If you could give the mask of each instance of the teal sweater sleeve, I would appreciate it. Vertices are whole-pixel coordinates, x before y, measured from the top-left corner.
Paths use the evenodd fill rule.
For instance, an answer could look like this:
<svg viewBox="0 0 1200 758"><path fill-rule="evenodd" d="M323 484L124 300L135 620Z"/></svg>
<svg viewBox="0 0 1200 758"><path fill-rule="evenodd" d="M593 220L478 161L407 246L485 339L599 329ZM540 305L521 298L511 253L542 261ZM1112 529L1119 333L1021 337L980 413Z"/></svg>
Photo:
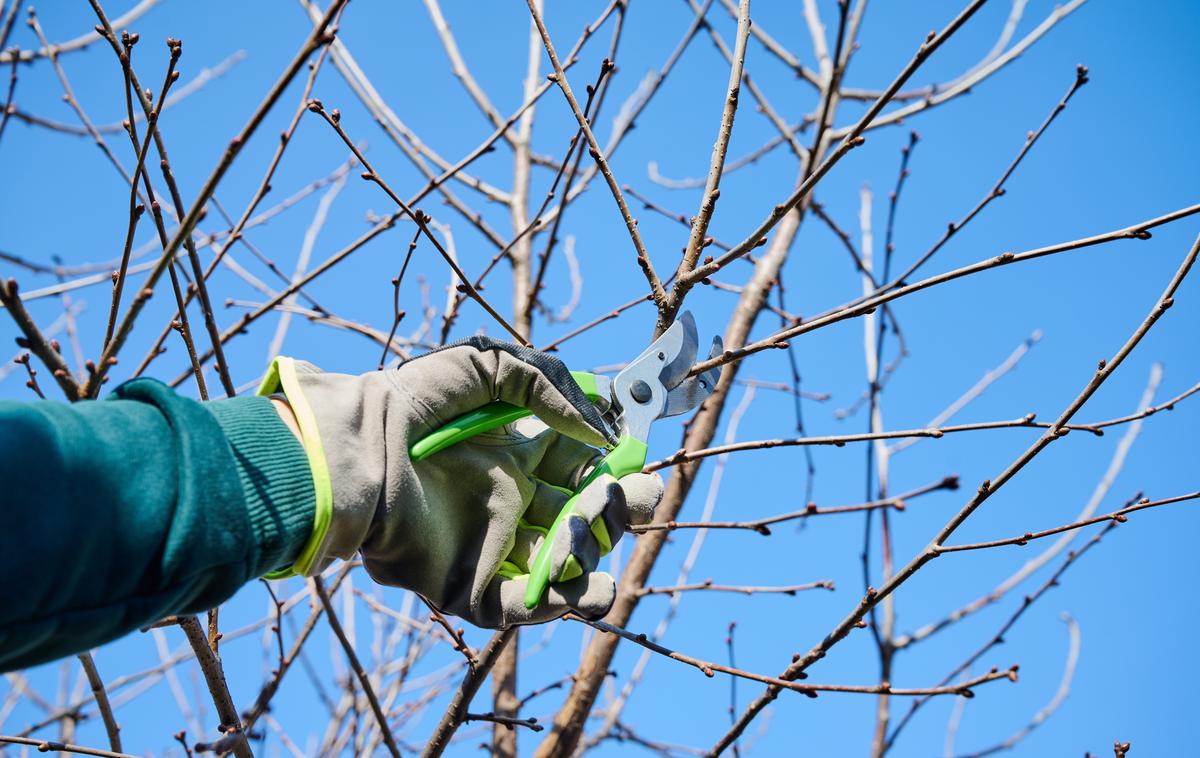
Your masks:
<svg viewBox="0 0 1200 758"><path fill-rule="evenodd" d="M282 421L267 398L253 397L203 403L181 397L156 380L138 379L118 387L107 400L75 403L0 401L0 473L3 523L0 540L0 672L28 666L95 647L167 615L200 612L231 597L242 584L295 559L313 526L314 493L310 469L300 443Z"/></svg>

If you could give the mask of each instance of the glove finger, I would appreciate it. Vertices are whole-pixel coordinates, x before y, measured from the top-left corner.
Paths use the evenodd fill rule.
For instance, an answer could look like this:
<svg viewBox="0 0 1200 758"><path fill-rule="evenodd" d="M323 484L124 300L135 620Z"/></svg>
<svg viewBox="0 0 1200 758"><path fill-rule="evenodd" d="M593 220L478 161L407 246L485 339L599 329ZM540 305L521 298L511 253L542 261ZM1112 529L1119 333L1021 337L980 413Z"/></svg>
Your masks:
<svg viewBox="0 0 1200 758"><path fill-rule="evenodd" d="M601 555L600 544L591 530L591 525L578 514L571 513L562 523L551 544L551 556L550 579L551 583L571 580L581 575L595 570Z"/></svg>
<svg viewBox="0 0 1200 758"><path fill-rule="evenodd" d="M535 488L530 503L522 515L522 520L528 524L538 527L544 530L550 527L572 494L570 490L560 488L539 480L534 480Z"/></svg>
<svg viewBox="0 0 1200 758"><path fill-rule="evenodd" d="M649 523L652 519L656 508L664 495L664 482L658 473L635 473L620 478L619 484L624 495L626 511L626 524L637 525Z"/></svg>
<svg viewBox="0 0 1200 758"><path fill-rule="evenodd" d="M553 429L583 442L599 446L615 441L596 408L585 396L563 363L553 356L528 348L482 336L475 336L422 356L401 366L400 372L411 372L412 378L405 377L404 389L416 395L439 416L443 423L498 399L530 410Z"/></svg>
<svg viewBox="0 0 1200 758"><path fill-rule="evenodd" d="M595 447L583 443L568 436L549 431L547 435L553 435L548 441L541 460L534 469L534 476L552 485L574 491L587 474L599 461L601 456Z"/></svg>
<svg viewBox="0 0 1200 758"><path fill-rule="evenodd" d="M530 567L534 560L537 550L545 539L546 531L541 528L530 526L522 520L519 525L514 535L513 544L505 559L518 573L525 574L529 573Z"/></svg>
<svg viewBox="0 0 1200 758"><path fill-rule="evenodd" d="M529 609L524 606L524 597L528 581L527 577L506 578L498 576L492 580L484 594L481 605L470 620L480 626L491 628L506 628L510 626L541 623L558 618L571 610L588 619L602 618L611 608L616 596L616 585L612 576L603 572L591 572L574 580L551 585L537 608Z"/></svg>
<svg viewBox="0 0 1200 758"><path fill-rule="evenodd" d="M615 478L605 475L592 482L576 497L572 507L574 516L583 520L590 528L599 556L606 555L624 533L627 520L624 493ZM538 481L535 492L522 520L528 525L546 530L550 528L570 497L568 492ZM580 545L577 538L571 537L573 541L569 545L555 544L555 570L562 570L561 560L565 560L565 553L574 554L581 565L590 570L593 566L586 566L586 560L590 560L592 546L585 541ZM558 573L552 573L552 577L559 577Z"/></svg>

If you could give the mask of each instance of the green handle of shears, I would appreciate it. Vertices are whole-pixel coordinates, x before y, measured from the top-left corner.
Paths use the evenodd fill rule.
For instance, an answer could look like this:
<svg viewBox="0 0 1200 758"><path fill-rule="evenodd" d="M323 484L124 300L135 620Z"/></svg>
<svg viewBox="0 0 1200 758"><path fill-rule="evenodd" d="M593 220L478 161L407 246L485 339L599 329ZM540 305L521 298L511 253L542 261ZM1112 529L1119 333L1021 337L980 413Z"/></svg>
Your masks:
<svg viewBox="0 0 1200 758"><path fill-rule="evenodd" d="M510 424L521 418L531 415L531 410L501 401L495 401L487 405L458 417L415 443L410 450L410 459L415 462L421 460L478 434ZM587 372L570 372L573 378L591 401L600 399L595 375Z"/></svg>
<svg viewBox="0 0 1200 758"><path fill-rule="evenodd" d="M549 529L530 567L529 577L524 599L525 608L532 609L537 607L549 586L552 557L551 547L556 535L569 515L574 512L576 503L581 492L596 479L607 474L617 479L643 470L647 455L647 444L643 441L627 434L621 437L616 445L588 475L565 504Z"/></svg>

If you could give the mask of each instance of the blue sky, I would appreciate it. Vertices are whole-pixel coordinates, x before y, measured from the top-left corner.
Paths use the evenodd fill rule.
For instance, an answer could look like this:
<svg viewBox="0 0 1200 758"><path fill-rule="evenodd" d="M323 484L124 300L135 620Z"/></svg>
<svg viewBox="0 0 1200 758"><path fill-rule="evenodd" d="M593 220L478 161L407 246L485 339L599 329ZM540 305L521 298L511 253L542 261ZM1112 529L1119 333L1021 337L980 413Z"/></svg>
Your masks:
<svg viewBox="0 0 1200 758"><path fill-rule="evenodd" d="M871 188L877 251L881 248L887 201L910 128L920 132L895 225L896 266L913 261L983 196L1086 64L1092 76L988 208L927 265L925 273L1122 227L1195 203L1200 150L1196 142L1199 9L1194 3L1090 0L1012 64L960 99L874 133L823 180L814 195L857 241L860 191ZM1020 667L1020 682L981 686L964 711L956 742L960 753L986 748L1022 727L1054 695L1069 647L1063 611L1080 624L1080 659L1067 701L1014 752L1020 755L1105 753L1115 739L1132 741L1137 754L1182 754L1190 744L1190 682L1200 671L1190 644L1195 616L1186 594L1197 569L1195 504L1184 503L1135 516L1087 553L980 664ZM1156 230L1151 241L1126 241L994 271L905 298L894 304L911 352L886 389L882 410L889 429L921 427L1037 330L1042 338L1016 368L955 417L960 422L1056 416L1146 315L1200 229L1195 218ZM750 533L710 532L691 579L778 586L830 578L838 591L751 598L703 593L687 594L663 642L697 657L724 662L726 625L735 620L737 665L772 675L821 638L860 598L861 513L778 529L769 540ZM185 198L191 197L308 31L304 15L294 3L167 2L131 26L143 36L134 59L143 80L159 86L168 35L185 39L181 83L243 49L246 55L230 72L163 114L162 127ZM0 142L0 252L79 265L120 256L128 191L91 142L12 121ZM342 36L391 107L421 138L452 161L472 149L492 130L455 80L423 6L354 0L343 19ZM729 69L703 35L695 40L611 162L619 179L677 213L694 213L699 191L665 189L648 179L650 161L667 177L704 176ZM1075 433L1054 444L969 520L954 541L993 539L1070 522L1105 474L1125 429L1098 436ZM998 430L923 441L892 461L894 493L958 473L965 489L926 496L893 520L898 561L917 553L982 480L995 476L1036 438L1030 430ZM534 325L535 343L545 343L645 291L625 229L604 186L596 181L566 215L585 285L572 322ZM1179 290L1174 307L1078 416L1095 421L1134 411L1156 361L1163 365L1159 403L1200 381L1200 287L1193 278ZM656 656L622 718L645 738L708 747L726 730L729 684ZM861 754L869 747L875 700L865 695L825 695L815 701L786 692L760 720L753 754ZM503 115L521 105L529 20L521 5L446 2L443 7L472 73ZM1146 421L1100 509L1112 511L1138 490L1155 499L1196 490L1194 431L1200 413L1193 399ZM804 405L810 434L862 432L863 415L836 418L865 388L861 321L851 320L794 341L806 388L834 397ZM898 630L911 631L988 591L1041 549L1033 545L942 557L897 594ZM953 18L959 2L872 3L846 80L849 87L882 88L909 58L926 33ZM802 453L794 447L731 456L714 509L716 519L756 518L801 507L807 484ZM391 324L392 284L410 234L401 227L361 251L311 288L325 308L384 330ZM603 143L622 102L669 56L691 17L685 3L632 2L611 88L596 128ZM791 310L812 315L860 294L860 280L830 231L809 217L784 268ZM1061 556L998 604L898 658L894 686L931 685L992 634L1061 561ZM791 189L796 162L777 151L726 178L711 234L737 242ZM329 66L314 90L402 196L424 183ZM560 356L576 369L618 363L640 352L654 324L651 309L641 306L563 346ZM332 171L347 157L335 134L307 115L280 168L267 206ZM61 61L88 114L100 125L122 120L121 72L109 49L98 44ZM379 351L367 340L297 318L283 350L339 372L371 371ZM1000 33L1011 4L993 0L915 75L912 84L947 81L973 65ZM301 93L291 86L225 180L216 197L235 217L250 198ZM165 681L117 713L133 752L170 752L171 734L188 725ZM386 196L352 174L315 242L314 262L366 231L368 212L391 212ZM546 642L520 669L522 692L571 673L580 654L581 628L563 623L525 633L524 648ZM863 500L865 447L815 448L814 500L823 506ZM785 120L797 121L816 106L815 93L753 41L745 65ZM290 273L322 192L247 234L254 245ZM295 670L276 700L274 715L303 749L327 717L303 671ZM813 682L873 683L878 667L868 634L862 632L809 671ZM236 701L251 702L271 656L258 632L223 648ZM15 102L27 112L74 124L51 68L21 67ZM799 4L757 1L752 17L810 66L815 62ZM894 755L940 755L953 699L927 704L896 745ZM738 440L792 435L791 399L761 389L739 427ZM235 384L248 384L261 372L278 316L269 316L229 345ZM97 651L100 668L109 680L158 662L152 639L136 634ZM552 91L539 103L534 149L561 156L574 124L562 98ZM687 230L639 207L639 225L660 273L673 267ZM494 250L450 208L430 200L424 210L451 227L464 269L479 271ZM73 291L85 353L98 352L108 295L104 286ZM73 38L95 24L85 5L49 2L37 10L50 39ZM420 311L419 272L443 302L446 266L423 244L401 294L403 308ZM559 50L567 48L603 3L553 3L546 16ZM705 287L688 300L703 333L723 332L737 296ZM729 156L743 156L776 134L744 93ZM117 369L130 370L169 315L165 286L148 309ZM248 585L221 616L230 630L266 613L266 592ZM783 382L789 376L784 354L772 350L744 362L741 377ZM694 535L680 532L664 553L650 583L672 585ZM580 92L608 46L611 24L598 33L570 78ZM309 646L310 663L321 674L345 670L323 627ZM512 233L507 211L458 185L454 189L503 235ZM502 148L472 168L503 189L511 185L510 153ZM221 270L211 284L214 299L262 300L246 283ZM215 717L189 663L177 675L211 733ZM670 601L644 599L629 628L650 633ZM401 736L419 745L447 701L444 693ZM555 306L565 302L569 279L563 256L555 255L547 277ZM442 648L421 661L413 676L445 675L456 654ZM1015 38L1026 35L1053 11L1052 2L1030 0ZM500 331L479 309L467 308L454 334ZM679 427L663 422L650 441L654 458L675 450ZM51 700L61 685L57 664L32 671L33 684ZM714 467L708 462L683 515L698 519ZM169 380L186 364L174 343L151 373ZM9 734L42 717L24 700L0 729ZM486 294L507 313L509 274L501 268ZM63 306L52 297L30 305L42 324L53 322ZM357 608L359 650L369 652L373 633L362 603ZM623 682L641 654L625 645L613 663ZM54 281L2 263L27 291ZM0 383L0 397L30 398L17 373ZM551 718L559 693L532 702L527 715ZM710 16L727 41L733 22L716 3ZM271 274L244 250L237 259L266 282ZM102 745L102 728L87 722L77 739ZM123 134L108 140L126 166L133 163ZM531 197L538 202L553 174L539 169ZM740 285L751 269L730 266L721 281ZM33 47L34 36L20 23L10 44ZM738 682L739 706L761 691L757 684ZM819 2L826 26L837 27L834 3ZM218 307L217 321L228 326L242 311ZM481 734L451 751L473 756ZM764 315L754 335L767 335L778 322ZM404 593L388 589L380 598L400 608ZM850 124L862 109L850 104L837 124ZM601 756L636 749L605 741ZM272 733L262 754L286 753ZM468 628L468 642L482 645L488 633ZM166 630L171 649L184 645L181 633ZM360 572L354 588L376 592ZM224 229L212 212L202 228Z"/></svg>

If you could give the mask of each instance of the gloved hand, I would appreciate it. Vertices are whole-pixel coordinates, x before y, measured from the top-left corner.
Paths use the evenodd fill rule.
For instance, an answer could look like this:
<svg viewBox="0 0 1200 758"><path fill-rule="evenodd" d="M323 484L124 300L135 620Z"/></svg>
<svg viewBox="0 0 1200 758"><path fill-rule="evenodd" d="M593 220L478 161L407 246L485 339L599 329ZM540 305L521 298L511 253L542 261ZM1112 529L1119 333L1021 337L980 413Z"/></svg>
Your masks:
<svg viewBox="0 0 1200 758"><path fill-rule="evenodd" d="M609 574L595 571L598 560L623 534L626 524L648 523L664 489L658 475L634 474L617 481L608 476L591 483L577 503L578 511L556 534L549 592L537 609L526 610L523 601L529 566L556 514L601 455L596 448L614 441L598 412L556 357L485 337L474 337L406 362L396 369L355 376L325 373L306 363L278 357L259 393L285 392L296 416L314 473L318 502L315 532L293 568L298 574L315 575L335 557L348 559L360 551L368 574L378 582L417 591L439 609L490 629L546 621L573 610L590 619L605 615L615 599L615 582ZM497 399L530 409L538 417L474 437L413 464L407 453L413 443L453 419Z"/></svg>

